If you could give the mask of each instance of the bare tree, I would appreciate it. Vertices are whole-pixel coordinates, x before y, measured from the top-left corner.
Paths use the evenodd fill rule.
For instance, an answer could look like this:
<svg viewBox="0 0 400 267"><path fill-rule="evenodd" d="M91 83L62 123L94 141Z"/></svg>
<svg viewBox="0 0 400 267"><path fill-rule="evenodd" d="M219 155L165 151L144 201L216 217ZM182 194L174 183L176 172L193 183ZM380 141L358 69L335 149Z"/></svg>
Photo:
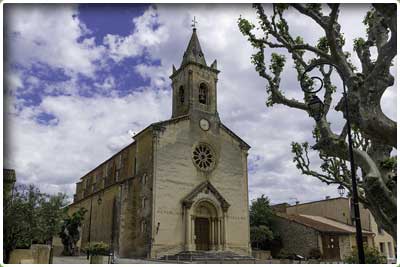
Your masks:
<svg viewBox="0 0 400 267"><path fill-rule="evenodd" d="M381 98L385 91L394 84L394 78L389 71L397 52L397 37L396 4L373 4L363 20L367 31L367 38L354 39L353 48L361 64L360 71L350 61L351 54L343 50L345 42L338 19L340 8L340 4L327 4L328 12L323 12L322 4L273 4L269 17L261 4L253 4L259 19L257 29L262 29L261 37L256 32L256 26L244 18L238 18L239 29L257 51L252 57L252 62L260 76L265 79L268 98L266 103L268 107L278 104L309 113L308 102L310 98L305 92L304 99L289 99L284 94L284 90L280 85L280 77L286 62L285 57L276 53L272 53L269 68L265 63L264 49L286 49L293 60L299 82L303 73L310 65L325 62L336 65L348 90L349 117L353 131L355 164L360 170L359 185L358 189L361 201L371 212L379 225L396 239L396 226L397 222L396 209L397 193L396 158L391 156L392 150L396 148L397 123L386 116L381 109ZM321 75L325 91L323 100L324 108L321 120L317 120L313 133L316 143L312 147L306 142L302 144L292 142L292 150L297 168L304 174L313 176L328 184L342 184L351 192L350 172L347 166L348 156L348 144L346 140L346 124L340 133L334 133L327 118L336 88L331 82L332 68L328 70L321 67L316 69ZM301 36L292 36L289 32L289 26L283 14L290 8L302 15L310 18L323 29L324 34L315 45L306 43ZM320 170L312 170L308 153L309 148L316 150L322 162ZM345 117L343 96L334 108ZM307 86L313 87L313 79L306 75L305 80ZM378 52L376 59L370 56L373 48Z"/></svg>

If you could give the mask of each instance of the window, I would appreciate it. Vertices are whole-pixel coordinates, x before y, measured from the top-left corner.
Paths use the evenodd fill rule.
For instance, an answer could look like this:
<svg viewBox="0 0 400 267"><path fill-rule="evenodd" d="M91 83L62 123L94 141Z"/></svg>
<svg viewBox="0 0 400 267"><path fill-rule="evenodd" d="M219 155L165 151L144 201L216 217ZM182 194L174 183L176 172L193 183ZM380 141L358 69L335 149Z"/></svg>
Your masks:
<svg viewBox="0 0 400 267"><path fill-rule="evenodd" d="M142 183L144 186L147 182L147 174L145 173L142 177Z"/></svg>
<svg viewBox="0 0 400 267"><path fill-rule="evenodd" d="M133 164L133 175L136 176L137 166L137 161L135 156Z"/></svg>
<svg viewBox="0 0 400 267"><path fill-rule="evenodd" d="M116 170L115 175L116 182L117 181L119 181L120 177L120 170Z"/></svg>
<svg viewBox="0 0 400 267"><path fill-rule="evenodd" d="M106 162L103 166L103 178L107 177L108 168L108 164Z"/></svg>
<svg viewBox="0 0 400 267"><path fill-rule="evenodd" d="M210 146L204 143L202 143L195 147L195 148L193 152L192 153L192 158L193 162L197 168L198 168L202 171L209 171L213 169L215 165L215 154Z"/></svg>
<svg viewBox="0 0 400 267"><path fill-rule="evenodd" d="M142 197L142 209L145 209L146 207L146 201L147 203L146 197Z"/></svg>
<svg viewBox="0 0 400 267"><path fill-rule="evenodd" d="M116 168L119 169L121 168L122 162L122 154L120 154L117 156L116 163Z"/></svg>
<svg viewBox="0 0 400 267"><path fill-rule="evenodd" d="M199 103L203 104L207 104L208 90L206 84L202 83L201 82L199 89Z"/></svg>
<svg viewBox="0 0 400 267"><path fill-rule="evenodd" d="M142 233L146 232L147 228L147 224L146 221L143 220L141 224L141 231Z"/></svg>
<svg viewBox="0 0 400 267"><path fill-rule="evenodd" d="M183 86L180 86L178 94L179 94L179 99L181 101L179 102L183 104L185 100L185 94Z"/></svg>

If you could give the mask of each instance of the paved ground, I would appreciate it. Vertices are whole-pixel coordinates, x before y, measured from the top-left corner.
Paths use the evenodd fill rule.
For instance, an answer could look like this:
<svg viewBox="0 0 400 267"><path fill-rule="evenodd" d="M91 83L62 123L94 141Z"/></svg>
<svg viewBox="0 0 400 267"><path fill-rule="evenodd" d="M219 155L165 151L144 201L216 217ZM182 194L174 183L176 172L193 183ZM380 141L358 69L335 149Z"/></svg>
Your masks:
<svg viewBox="0 0 400 267"><path fill-rule="evenodd" d="M89 264L89 261L86 256L78 256L62 257L58 256L60 257L54 257L53 260L53 264ZM118 258L115 263L118 264L145 264L164 263L162 262L153 261L138 259L137 259ZM107 263L108 258L104 256L104 263Z"/></svg>

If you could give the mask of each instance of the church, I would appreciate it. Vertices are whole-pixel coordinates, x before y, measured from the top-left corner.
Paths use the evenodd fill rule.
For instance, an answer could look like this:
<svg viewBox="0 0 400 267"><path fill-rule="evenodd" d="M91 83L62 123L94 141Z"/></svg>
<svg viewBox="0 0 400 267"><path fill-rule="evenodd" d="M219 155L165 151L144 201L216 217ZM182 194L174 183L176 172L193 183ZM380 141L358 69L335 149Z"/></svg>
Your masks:
<svg viewBox="0 0 400 267"><path fill-rule="evenodd" d="M79 246L84 249L90 242L106 242L118 257L142 257L159 258L166 255L171 255L184 251L228 251L243 255L251 254L249 220L248 177L247 157L250 146L220 121L217 106L218 71L216 59L211 65L207 64L197 36L196 27L193 32L179 68L172 67L172 116L169 120L153 123L134 136L132 143L125 147L82 177L77 183L73 202L69 207L70 214L82 207L87 210L83 224Z"/></svg>

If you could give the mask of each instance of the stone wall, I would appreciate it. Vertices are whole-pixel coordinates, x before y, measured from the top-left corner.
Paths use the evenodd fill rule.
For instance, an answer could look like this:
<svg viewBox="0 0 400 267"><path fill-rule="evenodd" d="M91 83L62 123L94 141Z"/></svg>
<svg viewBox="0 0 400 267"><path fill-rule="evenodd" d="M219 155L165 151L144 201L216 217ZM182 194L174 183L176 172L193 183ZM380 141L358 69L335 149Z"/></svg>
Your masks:
<svg viewBox="0 0 400 267"><path fill-rule="evenodd" d="M258 260L267 260L272 259L271 252L272 251L260 250L253 250L252 252L252 256Z"/></svg>
<svg viewBox="0 0 400 267"><path fill-rule="evenodd" d="M315 230L298 223L276 216L273 219L273 223L282 239L283 250L284 249L289 253L297 254L308 258L310 250L314 248L319 248L321 251L322 244L319 237L320 233Z"/></svg>
<svg viewBox="0 0 400 267"><path fill-rule="evenodd" d="M91 242L104 242L113 247L116 254L121 257L147 256L149 249L151 226L152 180L152 143L153 139L151 130L147 130L138 136L134 143L126 147L117 153L83 177L82 181L78 183L76 200L69 208L69 214L71 214L83 206L87 211L82 227L81 246L86 248L89 238L89 227L90 229L90 238ZM101 180L96 180L94 186L95 190L89 195L80 200L81 193L77 193L82 191L86 183L93 183L92 175L96 176L98 172L102 174L101 170L106 164L108 167L107 176ZM145 231L142 233L141 225L143 221L147 222ZM146 197L146 206L142 209L142 199ZM90 220L90 210L92 210L91 221ZM81 182L87 180L87 182Z"/></svg>
<svg viewBox="0 0 400 267"><path fill-rule="evenodd" d="M159 257L163 255L181 251L184 247L185 237L185 226L184 215L181 201L199 185L208 180L228 202L230 206L227 213L226 232L227 249L243 254L249 254L249 229L248 206L247 173L247 155L241 147L238 141L220 127L219 122L210 118L210 131L204 131L199 128L200 114L194 115L190 120L182 120L176 123L169 123L159 135L159 138L155 147L155 181L153 193L155 198L155 212L153 222L155 226L159 225L158 233L154 232L153 257ZM211 145L218 159L215 169L210 173L204 173L196 169L191 158L193 150L200 141Z"/></svg>
<svg viewBox="0 0 400 267"><path fill-rule="evenodd" d="M11 252L10 257L9 264L19 264L23 263L28 264L28 263L39 264L47 264L49 263L50 255L50 246L48 245L41 245L37 244L39 245L32 245L30 249L16 249Z"/></svg>
<svg viewBox="0 0 400 267"><path fill-rule="evenodd" d="M351 245L350 235L342 235L340 236L339 237L340 257L341 260L343 260L347 257L351 255L352 250Z"/></svg>

